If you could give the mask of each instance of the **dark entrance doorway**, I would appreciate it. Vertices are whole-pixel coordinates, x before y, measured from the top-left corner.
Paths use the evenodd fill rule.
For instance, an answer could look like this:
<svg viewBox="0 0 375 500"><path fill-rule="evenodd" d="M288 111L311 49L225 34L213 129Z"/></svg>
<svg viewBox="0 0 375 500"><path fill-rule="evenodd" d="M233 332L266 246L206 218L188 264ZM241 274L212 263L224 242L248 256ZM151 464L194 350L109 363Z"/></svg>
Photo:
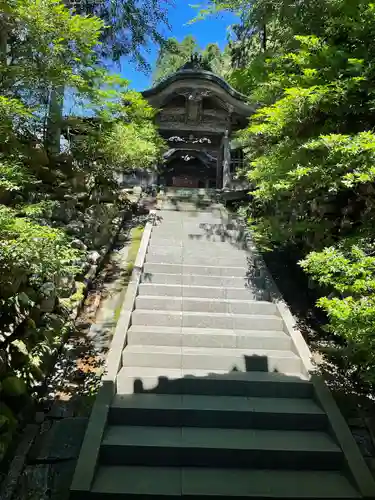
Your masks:
<svg viewBox="0 0 375 500"><path fill-rule="evenodd" d="M196 188L198 187L199 181L196 179L192 177L181 175L179 176L174 176L172 179L172 186L175 187L179 187Z"/></svg>
<svg viewBox="0 0 375 500"><path fill-rule="evenodd" d="M170 161L163 169L163 176L165 185L170 187L193 188L212 188L216 187L216 167L206 164L198 158L187 155L185 157L177 158Z"/></svg>

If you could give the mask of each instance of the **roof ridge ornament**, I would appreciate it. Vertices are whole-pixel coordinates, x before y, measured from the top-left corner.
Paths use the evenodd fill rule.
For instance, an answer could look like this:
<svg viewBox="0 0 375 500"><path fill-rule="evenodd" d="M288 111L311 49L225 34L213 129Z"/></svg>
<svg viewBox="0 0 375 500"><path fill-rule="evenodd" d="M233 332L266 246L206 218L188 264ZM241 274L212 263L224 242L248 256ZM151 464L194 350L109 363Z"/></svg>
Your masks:
<svg viewBox="0 0 375 500"><path fill-rule="evenodd" d="M203 70L212 72L212 69L210 65L206 59L200 54L197 52L193 52L190 57L190 60L186 62L183 66L182 66L176 71L193 70Z"/></svg>

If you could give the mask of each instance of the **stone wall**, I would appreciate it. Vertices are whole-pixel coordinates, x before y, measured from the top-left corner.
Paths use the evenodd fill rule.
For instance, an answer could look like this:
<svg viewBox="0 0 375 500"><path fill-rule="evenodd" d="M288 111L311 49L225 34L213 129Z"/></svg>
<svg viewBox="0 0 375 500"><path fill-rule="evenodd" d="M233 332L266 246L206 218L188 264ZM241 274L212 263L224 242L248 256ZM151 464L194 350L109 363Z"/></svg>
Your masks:
<svg viewBox="0 0 375 500"><path fill-rule="evenodd" d="M123 222L131 217L134 206L124 198L113 200L107 199L102 195L94 202L87 203L87 193L80 195L66 196L52 214L48 224L65 230L71 237L71 247L81 250L82 259L77 263L80 270L75 277L56 275L53 281L45 282L42 286L35 290L22 278L13 281L13 293L19 295L27 286L27 295L33 298L34 304L28 312L27 317L14 318L17 323L12 333L0 343L0 461L5 457L16 431L28 417L38 397L42 392L45 380L54 365L58 352L70 333L85 297L87 290L110 249Z"/></svg>

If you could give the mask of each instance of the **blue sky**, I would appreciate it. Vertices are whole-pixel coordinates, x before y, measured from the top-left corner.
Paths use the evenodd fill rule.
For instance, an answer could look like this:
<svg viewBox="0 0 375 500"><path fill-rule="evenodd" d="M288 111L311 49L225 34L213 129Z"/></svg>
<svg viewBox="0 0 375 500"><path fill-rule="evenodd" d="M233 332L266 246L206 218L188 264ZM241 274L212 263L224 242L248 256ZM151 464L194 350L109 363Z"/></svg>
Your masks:
<svg viewBox="0 0 375 500"><path fill-rule="evenodd" d="M218 17L212 17L206 20L197 22L191 25L187 25L188 21L195 17L196 10L189 6L189 0L174 0L175 6L170 8L169 15L170 24L172 28L170 32L164 33L169 37L175 37L180 41L187 35L191 34L196 38L199 45L203 47L210 43L218 43L221 48L225 47L227 34L227 26L235 22L235 17L228 13L223 14ZM140 91L150 87L152 83L151 74L147 75L140 72L135 66L126 60L121 60L121 67L114 68L113 71L120 74L125 78L131 81L131 88ZM150 52L145 54L148 61L153 66L157 56L157 47L149 47ZM194 3L200 3L196 0L190 0Z"/></svg>
<svg viewBox="0 0 375 500"><path fill-rule="evenodd" d="M170 31L165 30L165 37L175 37L180 41L187 35L192 34L196 39L199 46L204 47L209 43L217 43L222 50L226 44L228 26L236 22L236 18L233 14L225 13L190 25L186 24L195 17L197 10L190 7L190 1L197 4L201 0L174 0L174 7L170 7L169 14L169 19L171 27ZM113 65L112 72L118 74L130 81L130 88L140 91L144 90L152 86L152 74L144 74L134 64L123 58L120 65ZM84 106L79 105L67 92L64 104L64 114L74 113L87 115L87 111ZM147 61L154 67L158 48L155 46L150 46L145 54Z"/></svg>

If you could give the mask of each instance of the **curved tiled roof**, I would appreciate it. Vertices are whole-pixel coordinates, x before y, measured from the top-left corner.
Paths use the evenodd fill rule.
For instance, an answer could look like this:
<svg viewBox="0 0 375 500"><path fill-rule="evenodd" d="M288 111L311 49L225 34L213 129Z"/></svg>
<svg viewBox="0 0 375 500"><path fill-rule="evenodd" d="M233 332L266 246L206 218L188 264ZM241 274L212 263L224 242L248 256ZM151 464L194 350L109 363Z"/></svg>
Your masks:
<svg viewBox="0 0 375 500"><path fill-rule="evenodd" d="M237 91L222 78L210 71L198 69L182 69L172 74L153 87L142 92L143 97L147 98L157 94L176 81L187 80L192 80L196 79L214 82L234 98L245 103L247 101L247 97L241 93Z"/></svg>

